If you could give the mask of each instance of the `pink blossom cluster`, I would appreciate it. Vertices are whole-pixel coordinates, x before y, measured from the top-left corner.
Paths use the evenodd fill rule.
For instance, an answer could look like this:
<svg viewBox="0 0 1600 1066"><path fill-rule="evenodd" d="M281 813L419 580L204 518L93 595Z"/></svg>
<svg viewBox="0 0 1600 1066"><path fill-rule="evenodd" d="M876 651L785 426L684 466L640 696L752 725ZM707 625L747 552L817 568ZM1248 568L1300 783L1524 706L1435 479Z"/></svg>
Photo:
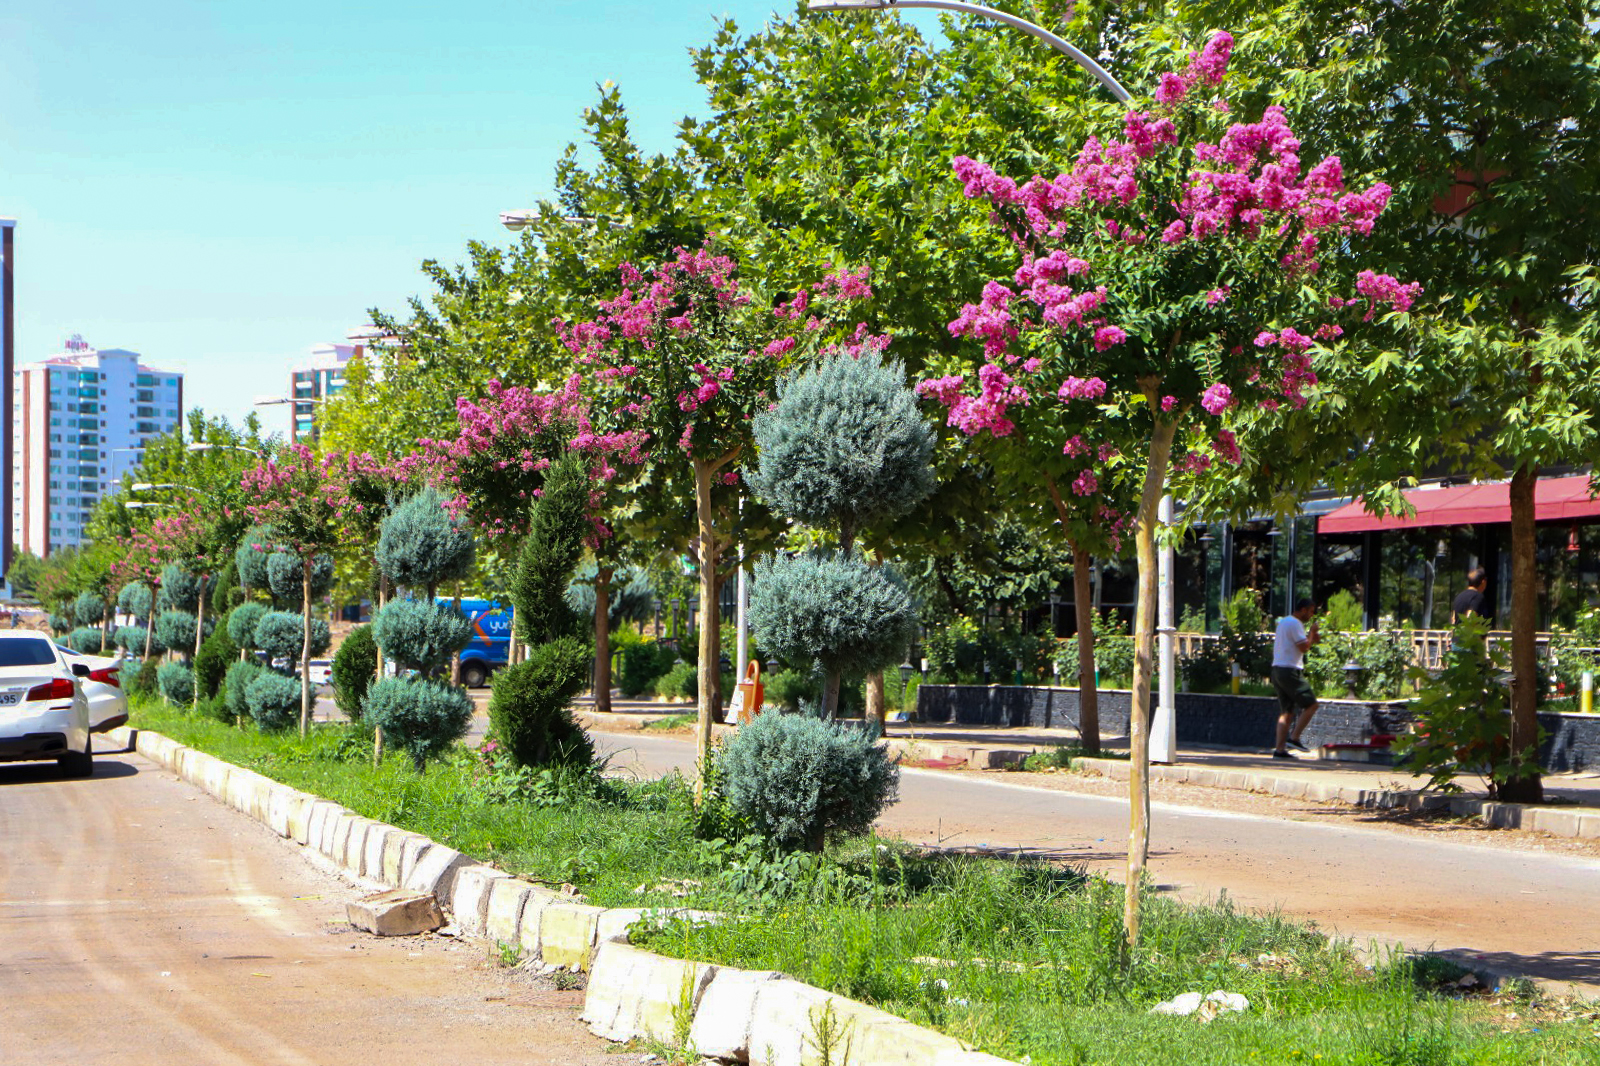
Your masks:
<svg viewBox="0 0 1600 1066"><path fill-rule="evenodd" d="M1181 72L1167 72L1162 75L1155 96L1158 103L1167 106L1175 106L1187 97L1191 90L1198 86L1218 86L1223 82L1234 42L1230 34L1223 32L1214 35L1199 53L1190 53L1188 66Z"/></svg>
<svg viewBox="0 0 1600 1066"><path fill-rule="evenodd" d="M1027 390L1014 384L1014 379L996 363L986 363L979 371L979 394L971 397L959 396L950 409L947 423L969 436L986 431L997 437L1006 437L1014 431L1015 425L1005 414L1012 404L1026 405L1030 398Z"/></svg>
<svg viewBox="0 0 1600 1066"><path fill-rule="evenodd" d="M1407 311L1421 291L1420 283L1401 283L1391 275L1376 273L1370 270L1362 270L1357 277L1357 291L1369 300L1369 306L1363 317L1363 321L1372 320L1380 304L1388 304L1397 311Z"/></svg>
<svg viewBox="0 0 1600 1066"><path fill-rule="evenodd" d="M1058 390L1058 396L1063 400L1094 400L1103 397L1106 391L1106 383L1100 377L1081 378L1074 376L1068 376Z"/></svg>
<svg viewBox="0 0 1600 1066"><path fill-rule="evenodd" d="M1233 392L1226 384L1216 383L1204 389L1200 401L1200 405L1204 410L1213 415L1220 415L1234 404Z"/></svg>

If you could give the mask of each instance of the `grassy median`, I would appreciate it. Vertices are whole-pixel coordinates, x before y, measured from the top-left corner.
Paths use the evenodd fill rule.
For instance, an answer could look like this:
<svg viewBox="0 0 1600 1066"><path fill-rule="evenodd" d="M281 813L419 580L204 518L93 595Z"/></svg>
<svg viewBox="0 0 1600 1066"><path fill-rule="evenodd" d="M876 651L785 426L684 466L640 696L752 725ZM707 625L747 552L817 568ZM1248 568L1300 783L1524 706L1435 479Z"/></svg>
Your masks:
<svg viewBox="0 0 1600 1066"><path fill-rule="evenodd" d="M700 839L684 781L573 783L536 772L490 774L477 755L463 749L418 775L400 758L372 767L370 741L345 726L320 726L303 742L294 734L268 736L154 705L142 705L133 722L383 821L421 833L529 879L574 885L595 903L610 906L682 904L744 915L745 920L717 925L671 924L649 936L655 951L755 969L774 969L953 1034L995 1054L1044 1066L1094 1064L1434 1066L1600 1066L1600 1018L1592 1008L1512 994L1486 995L1458 968L1435 959L1363 960L1353 948L1279 916L1242 913L1227 903L1193 906L1151 892L1139 950L1125 953L1121 939L1121 887L1041 862L921 852L894 841L863 838L838 843L825 855L774 856L753 840ZM1150 1014L1150 1007L1183 992L1242 992L1251 1007L1210 1020Z"/></svg>

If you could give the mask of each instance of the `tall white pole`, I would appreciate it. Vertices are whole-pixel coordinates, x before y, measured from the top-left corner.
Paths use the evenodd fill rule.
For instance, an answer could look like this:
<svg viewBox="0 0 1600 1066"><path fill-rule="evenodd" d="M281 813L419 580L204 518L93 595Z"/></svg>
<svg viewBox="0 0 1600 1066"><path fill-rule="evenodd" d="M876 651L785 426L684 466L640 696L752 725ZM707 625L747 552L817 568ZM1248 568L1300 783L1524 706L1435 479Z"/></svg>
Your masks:
<svg viewBox="0 0 1600 1066"><path fill-rule="evenodd" d="M1174 550L1169 540L1164 540L1158 551L1158 642L1159 664L1158 702L1152 723L1150 739L1150 762L1164 764L1175 762L1176 746L1175 711L1175 675ZM1164 494L1158 508L1158 529L1163 533L1170 528L1173 520L1173 501L1170 494Z"/></svg>
<svg viewBox="0 0 1600 1066"><path fill-rule="evenodd" d="M736 663L735 680L736 684L744 679L748 661L748 594L747 573L744 563L744 552L741 544L739 559L739 566L736 579Z"/></svg>

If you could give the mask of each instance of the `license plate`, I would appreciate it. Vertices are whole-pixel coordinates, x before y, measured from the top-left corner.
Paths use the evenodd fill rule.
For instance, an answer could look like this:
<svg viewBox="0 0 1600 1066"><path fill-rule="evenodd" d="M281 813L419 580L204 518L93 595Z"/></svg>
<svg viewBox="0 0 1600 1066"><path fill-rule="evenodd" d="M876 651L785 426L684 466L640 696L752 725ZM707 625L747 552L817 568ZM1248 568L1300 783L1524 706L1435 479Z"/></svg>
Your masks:
<svg viewBox="0 0 1600 1066"><path fill-rule="evenodd" d="M0 692L0 706L14 706L21 702L23 694L21 691L11 691L9 692Z"/></svg>

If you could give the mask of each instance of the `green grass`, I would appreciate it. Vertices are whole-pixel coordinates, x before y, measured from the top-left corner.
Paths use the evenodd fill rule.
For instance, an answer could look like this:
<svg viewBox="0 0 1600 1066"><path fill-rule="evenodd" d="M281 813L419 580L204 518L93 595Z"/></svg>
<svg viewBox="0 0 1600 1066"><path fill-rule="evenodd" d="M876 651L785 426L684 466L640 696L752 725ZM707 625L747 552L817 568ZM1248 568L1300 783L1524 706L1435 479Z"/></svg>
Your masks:
<svg viewBox="0 0 1600 1066"><path fill-rule="evenodd" d="M1020 767L1026 771L1045 771L1059 769L1071 769L1074 760L1082 758L1091 758L1121 760L1126 761L1131 757L1127 751L1104 749L1091 753L1083 748L1080 742L1057 745L1048 750L1035 752L1026 757Z"/></svg>
<svg viewBox="0 0 1600 1066"><path fill-rule="evenodd" d="M133 722L378 819L420 832L527 878L572 883L601 906L677 904L741 914L743 920L712 926L675 923L647 936L655 951L736 966L776 970L948 1032L992 1053L1042 1066L1221 1066L1299 1064L1346 1066L1600 1066L1597 1015L1564 1013L1557 1006L1451 994L1462 971L1438 960L1395 959L1369 969L1348 946L1278 916L1243 913L1225 902L1199 907L1147 892L1141 946L1130 955L1121 946L1121 886L1039 862L920 852L897 842L866 837L839 843L825 855L774 856L726 822L722 838L698 840L684 782L610 783L557 795L552 784L506 792L504 776L487 776L477 754L462 750L418 775L400 758L372 768L370 743L361 731L323 725L311 737L271 736L141 702ZM1184 991L1244 993L1252 1009L1211 1022L1151 1015L1149 1007Z"/></svg>
<svg viewBox="0 0 1600 1066"><path fill-rule="evenodd" d="M641 727L646 730L669 731L691 727L697 723L697 715L693 713L681 713L658 719L646 723Z"/></svg>

